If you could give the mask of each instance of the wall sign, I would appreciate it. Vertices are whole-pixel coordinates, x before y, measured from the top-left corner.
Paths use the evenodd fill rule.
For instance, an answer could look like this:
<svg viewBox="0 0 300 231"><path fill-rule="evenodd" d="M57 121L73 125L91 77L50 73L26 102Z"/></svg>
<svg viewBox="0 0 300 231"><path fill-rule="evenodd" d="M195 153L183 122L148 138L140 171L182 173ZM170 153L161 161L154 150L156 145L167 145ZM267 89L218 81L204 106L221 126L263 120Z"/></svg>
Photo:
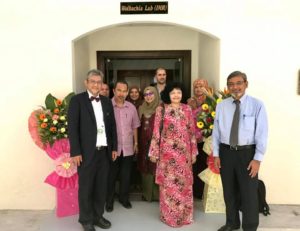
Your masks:
<svg viewBox="0 0 300 231"><path fill-rule="evenodd" d="M168 14L168 2L121 2L120 5L120 13L123 14Z"/></svg>

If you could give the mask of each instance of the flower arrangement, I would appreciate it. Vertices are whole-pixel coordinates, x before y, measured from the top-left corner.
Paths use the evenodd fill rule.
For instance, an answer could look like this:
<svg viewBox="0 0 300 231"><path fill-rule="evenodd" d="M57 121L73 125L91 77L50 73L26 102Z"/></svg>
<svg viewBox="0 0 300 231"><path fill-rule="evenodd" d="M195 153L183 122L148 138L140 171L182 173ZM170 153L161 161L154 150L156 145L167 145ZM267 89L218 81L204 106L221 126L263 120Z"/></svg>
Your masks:
<svg viewBox="0 0 300 231"><path fill-rule="evenodd" d="M212 90L214 89L207 89L209 90L204 90L204 92L206 96L205 102L201 105L201 110L199 111L197 123L197 127L200 128L202 133L203 137L208 138L212 133L215 115L216 114L215 109L216 109L216 105L224 99L230 97L231 95L227 89L224 89L224 91L218 91L218 95Z"/></svg>
<svg viewBox="0 0 300 231"><path fill-rule="evenodd" d="M77 167L72 160L70 156L70 147L67 130L67 112L70 100L74 93L69 93L62 101L50 94L47 95L45 101L45 106L42 106L38 109L33 111L29 117L28 122L28 128L31 136L36 145L46 152L49 157L54 160L55 169L51 174L47 176L44 182L49 184L56 188L57 194L57 200L56 213L58 217L62 217L77 214L79 210L78 203L78 180Z"/></svg>
<svg viewBox="0 0 300 231"><path fill-rule="evenodd" d="M68 137L67 132L67 111L70 99L75 93L70 93L62 100L58 99L50 94L47 95L45 101L45 107L41 105L41 109L36 111L37 124L38 128L38 133L40 137L41 141L44 145L48 144L52 145L57 140Z"/></svg>
<svg viewBox="0 0 300 231"><path fill-rule="evenodd" d="M205 102L201 105L201 109L198 114L197 121L197 125L200 129L202 133L203 137L205 137L204 142L203 151L208 155L207 162L208 168L207 168L198 174L199 177L205 184L203 199L203 207L205 212L212 213L225 213L225 205L223 197L223 192L221 178L219 169L214 166L213 148L212 137L211 135L213 130L214 119L216 114L215 110L218 103L219 103L224 99L230 97L231 95L227 89L224 89L224 91L218 91L218 95L211 89L204 91L206 97Z"/></svg>

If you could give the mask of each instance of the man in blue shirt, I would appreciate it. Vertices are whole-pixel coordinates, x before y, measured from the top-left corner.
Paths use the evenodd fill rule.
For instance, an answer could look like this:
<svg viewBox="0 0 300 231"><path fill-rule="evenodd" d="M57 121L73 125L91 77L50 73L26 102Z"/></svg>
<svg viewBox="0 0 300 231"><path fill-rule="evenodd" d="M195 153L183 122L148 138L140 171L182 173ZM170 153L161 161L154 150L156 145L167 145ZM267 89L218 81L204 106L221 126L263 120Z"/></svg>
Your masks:
<svg viewBox="0 0 300 231"><path fill-rule="evenodd" d="M259 217L257 192L258 182L258 172L266 150L268 132L267 117L265 108L262 102L257 99L245 94L248 83L246 74L236 70L227 77L227 85L232 97L226 99L217 105L213 133L213 154L216 168L220 168L220 172L223 186L224 197L226 208L226 224L217 231L229 231L239 229L240 225L239 210L242 210L242 227L244 231L256 231L259 223Z"/></svg>

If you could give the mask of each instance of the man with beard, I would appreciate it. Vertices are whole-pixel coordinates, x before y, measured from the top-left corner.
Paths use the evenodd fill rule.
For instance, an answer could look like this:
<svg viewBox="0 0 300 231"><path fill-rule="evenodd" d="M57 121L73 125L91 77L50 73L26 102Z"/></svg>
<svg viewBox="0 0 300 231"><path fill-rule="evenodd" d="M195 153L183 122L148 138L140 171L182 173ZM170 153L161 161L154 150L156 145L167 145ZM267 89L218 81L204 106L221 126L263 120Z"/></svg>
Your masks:
<svg viewBox="0 0 300 231"><path fill-rule="evenodd" d="M159 96L161 92L165 89L167 76L166 69L162 67L160 67L156 69L155 79L155 83L150 85L156 87L159 93Z"/></svg>

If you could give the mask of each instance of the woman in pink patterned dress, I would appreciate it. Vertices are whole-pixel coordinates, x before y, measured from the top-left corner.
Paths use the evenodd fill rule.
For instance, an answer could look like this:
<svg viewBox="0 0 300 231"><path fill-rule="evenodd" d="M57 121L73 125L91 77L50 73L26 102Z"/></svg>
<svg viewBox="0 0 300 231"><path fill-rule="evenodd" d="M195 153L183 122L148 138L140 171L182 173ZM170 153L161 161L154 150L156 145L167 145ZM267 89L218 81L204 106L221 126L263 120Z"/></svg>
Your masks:
<svg viewBox="0 0 300 231"><path fill-rule="evenodd" d="M174 227L179 227L193 222L193 192L192 187L193 181L192 164L196 161L197 149L197 142L195 136L195 127L191 107L181 103L182 95L182 89L181 85L177 83L173 83L166 86L165 90L161 94L162 99L165 104L157 107L154 124L154 129L149 152L150 160L157 163L156 176L156 182L159 186L160 200L160 219L168 225ZM164 126L160 129L161 120Z"/></svg>

